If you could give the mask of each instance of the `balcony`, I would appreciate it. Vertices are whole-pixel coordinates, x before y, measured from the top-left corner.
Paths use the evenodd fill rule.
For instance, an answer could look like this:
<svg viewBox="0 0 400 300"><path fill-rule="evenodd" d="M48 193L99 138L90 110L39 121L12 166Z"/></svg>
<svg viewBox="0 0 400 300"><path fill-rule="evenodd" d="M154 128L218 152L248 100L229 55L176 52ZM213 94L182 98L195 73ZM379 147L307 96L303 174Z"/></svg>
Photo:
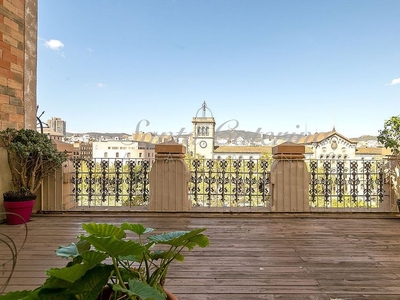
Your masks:
<svg viewBox="0 0 400 300"><path fill-rule="evenodd" d="M45 182L36 208L38 212L27 225L29 229L28 241L19 256L16 270L6 290L32 289L44 282L46 269L63 266L65 261L56 257L53 250L74 241L81 232L81 224L94 221L111 223L134 222L163 231L192 229L205 226L211 243L210 247L186 253L186 262L172 265L166 284L180 299L202 300L209 299L396 299L400 296L399 278L399 219L394 197L385 174L391 163L385 160L351 161L343 160L305 160L297 154L279 154L270 159L252 160L185 160L182 155L169 154L157 156L155 162L129 160L73 161ZM0 227L0 232L12 236L20 246L24 237L22 226L10 226L3 223ZM5 282L10 266L6 264L0 278ZM2 263L6 261L7 249L0 249Z"/></svg>

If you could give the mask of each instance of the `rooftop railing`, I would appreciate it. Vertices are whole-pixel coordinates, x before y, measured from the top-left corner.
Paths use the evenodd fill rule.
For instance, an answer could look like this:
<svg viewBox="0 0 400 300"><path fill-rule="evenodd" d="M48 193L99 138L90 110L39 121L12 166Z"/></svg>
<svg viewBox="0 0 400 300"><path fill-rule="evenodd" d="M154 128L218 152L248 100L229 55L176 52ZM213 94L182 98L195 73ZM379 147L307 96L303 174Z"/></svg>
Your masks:
<svg viewBox="0 0 400 300"><path fill-rule="evenodd" d="M191 203L193 211L271 211L271 201L273 185L271 181L271 166L275 160L271 159L218 159L214 160L204 159L185 159L190 173L190 179L187 185L188 198ZM309 175L308 196L308 205L311 212L353 211L366 212L384 211L389 212L397 210L393 198L387 176L388 161L384 159L378 160L321 160L304 160ZM63 199L64 203L62 210L93 211L118 210L147 210L152 188L149 178L153 162L148 160L138 159L103 159L99 160L76 160L71 163L70 178L63 182L69 182L69 190L63 191L69 195ZM291 176L289 181L283 183L289 187L293 185L296 177ZM290 172L298 172L289 168ZM290 197L283 195L283 199ZM281 190L285 193L285 188Z"/></svg>

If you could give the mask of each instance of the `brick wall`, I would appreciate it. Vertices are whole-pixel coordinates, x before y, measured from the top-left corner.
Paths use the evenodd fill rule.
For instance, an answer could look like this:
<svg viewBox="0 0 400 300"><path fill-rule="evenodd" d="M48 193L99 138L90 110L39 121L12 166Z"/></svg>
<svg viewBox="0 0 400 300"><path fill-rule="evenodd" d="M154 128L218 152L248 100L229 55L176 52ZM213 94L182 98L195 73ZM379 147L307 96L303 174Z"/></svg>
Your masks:
<svg viewBox="0 0 400 300"><path fill-rule="evenodd" d="M25 127L24 120L24 79L24 35L25 29L24 11L25 0L0 0L0 91L0 129L4 129L8 127L21 128Z"/></svg>
<svg viewBox="0 0 400 300"><path fill-rule="evenodd" d="M36 128L36 109L37 43L37 4L38 0L0 0L0 131L9 128L28 128L32 129ZM11 177L7 161L7 154L5 150L0 147L0 196L5 191L11 189ZM0 212L4 209L1 204ZM0 221L4 216L0 215ZM2 202L2 197L0 197L0 202Z"/></svg>

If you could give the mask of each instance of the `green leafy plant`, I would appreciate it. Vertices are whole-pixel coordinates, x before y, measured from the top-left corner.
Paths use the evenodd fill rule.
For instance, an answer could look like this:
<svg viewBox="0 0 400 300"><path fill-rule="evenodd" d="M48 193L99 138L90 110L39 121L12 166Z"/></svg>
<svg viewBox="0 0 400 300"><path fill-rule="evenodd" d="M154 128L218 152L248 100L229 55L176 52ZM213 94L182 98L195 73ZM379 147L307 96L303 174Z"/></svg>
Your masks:
<svg viewBox="0 0 400 300"><path fill-rule="evenodd" d="M183 261L184 257L181 252L185 249L191 250L197 246L204 247L209 246L209 239L203 234L205 228L194 229L190 231L177 231L154 235L149 235L154 229L145 227L141 224L124 223L119 226L106 223L87 223L82 226L86 233L78 236L78 241L67 246L61 246L56 251L56 255L70 260L64 268L53 268L46 271L48 278L43 285L32 291L11 292L0 298L4 300L11 300L21 299L25 300L42 299L84 300L101 299L101 294L106 291L105 287L112 291L111 299L120 299L163 300L167 298L163 285L169 266L174 260Z"/></svg>
<svg viewBox="0 0 400 300"><path fill-rule="evenodd" d="M383 144L385 148L391 149L393 154L398 155L400 154L400 115L398 116L394 116L384 122L384 128L383 130L379 130L379 134L377 138L379 142Z"/></svg>
<svg viewBox="0 0 400 300"><path fill-rule="evenodd" d="M395 193L398 199L400 199L400 162L399 158L400 154L400 115L398 116L394 116L384 122L384 129L379 131L378 140L385 148L390 149L393 155L391 160L392 164L391 168L388 172L388 176L392 185L393 190Z"/></svg>
<svg viewBox="0 0 400 300"><path fill-rule="evenodd" d="M44 178L56 170L60 168L67 159L67 154L56 149L51 142L47 135L38 132L30 129L19 129L8 128L0 132L0 146L6 149L8 156L8 162L10 169L12 178L13 190L5 193L5 195L12 196L31 196L36 194Z"/></svg>

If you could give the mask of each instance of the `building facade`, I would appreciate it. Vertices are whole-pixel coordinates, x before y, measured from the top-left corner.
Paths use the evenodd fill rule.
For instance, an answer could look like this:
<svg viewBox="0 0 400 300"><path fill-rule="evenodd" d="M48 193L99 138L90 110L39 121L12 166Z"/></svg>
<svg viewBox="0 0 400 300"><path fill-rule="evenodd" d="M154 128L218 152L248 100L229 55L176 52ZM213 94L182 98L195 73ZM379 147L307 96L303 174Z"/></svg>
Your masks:
<svg viewBox="0 0 400 300"><path fill-rule="evenodd" d="M193 129L193 133L189 150L193 156L202 156L206 158L212 158L214 150L215 144L215 121L211 111L207 106L204 101L202 107L197 111L196 116L192 119Z"/></svg>
<svg viewBox="0 0 400 300"><path fill-rule="evenodd" d="M65 121L60 118L53 117L47 121L47 124L50 130L57 133L62 134L62 136L66 136L66 121Z"/></svg>
<svg viewBox="0 0 400 300"><path fill-rule="evenodd" d="M113 160L120 159L147 159L153 162L155 158L155 145L151 143L146 142L134 141L124 141L113 140L109 141L93 142L92 148L93 154L93 159L109 159Z"/></svg>

